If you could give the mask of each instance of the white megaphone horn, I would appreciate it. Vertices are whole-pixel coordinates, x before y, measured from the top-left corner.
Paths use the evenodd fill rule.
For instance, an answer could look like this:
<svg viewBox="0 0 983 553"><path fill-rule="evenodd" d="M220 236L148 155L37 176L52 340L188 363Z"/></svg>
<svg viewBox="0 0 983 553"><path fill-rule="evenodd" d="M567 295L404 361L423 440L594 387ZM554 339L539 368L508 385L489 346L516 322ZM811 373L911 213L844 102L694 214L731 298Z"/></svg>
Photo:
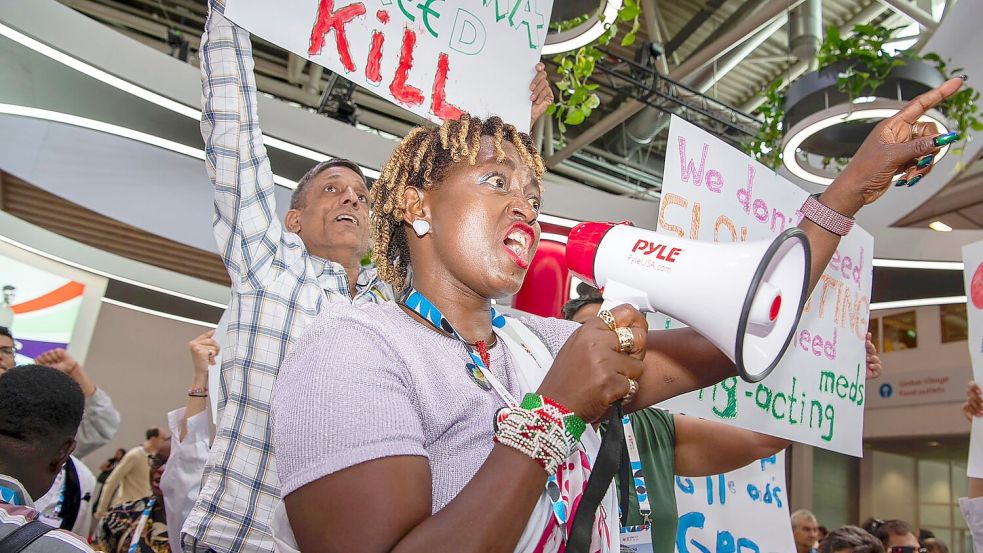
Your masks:
<svg viewBox="0 0 983 553"><path fill-rule="evenodd" d="M807 298L811 259L810 247L804 232L797 228L786 230L773 240L726 244L693 241L659 234L624 224L589 222L575 226L569 234L566 249L567 264L573 274L602 290L605 308L629 302L643 312L662 312L694 328L734 361L741 378L749 382L761 381L775 368L791 342Z"/></svg>

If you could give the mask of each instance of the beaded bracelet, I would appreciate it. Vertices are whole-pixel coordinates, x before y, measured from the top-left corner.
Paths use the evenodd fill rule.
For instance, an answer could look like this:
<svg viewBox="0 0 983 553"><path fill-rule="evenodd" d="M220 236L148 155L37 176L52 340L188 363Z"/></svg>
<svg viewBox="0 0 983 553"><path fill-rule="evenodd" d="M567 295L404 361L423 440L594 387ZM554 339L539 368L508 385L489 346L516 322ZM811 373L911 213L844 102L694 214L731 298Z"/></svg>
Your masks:
<svg viewBox="0 0 983 553"><path fill-rule="evenodd" d="M573 444L579 441L586 428L586 423L578 416L561 404L547 397L532 393L527 393L524 397L520 407L534 411L541 417L560 425L571 436Z"/></svg>
<svg viewBox="0 0 983 553"><path fill-rule="evenodd" d="M539 463L548 474L554 474L559 466L574 451L586 425L581 419L557 402L536 394L527 394L519 407L500 409L496 417L494 441L518 450Z"/></svg>

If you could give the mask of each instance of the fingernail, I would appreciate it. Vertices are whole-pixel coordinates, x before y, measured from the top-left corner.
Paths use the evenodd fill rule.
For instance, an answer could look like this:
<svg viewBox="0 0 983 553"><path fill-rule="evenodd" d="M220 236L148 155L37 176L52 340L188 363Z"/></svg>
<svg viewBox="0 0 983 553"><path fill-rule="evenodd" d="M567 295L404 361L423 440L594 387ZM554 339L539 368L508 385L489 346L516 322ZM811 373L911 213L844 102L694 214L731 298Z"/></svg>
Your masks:
<svg viewBox="0 0 983 553"><path fill-rule="evenodd" d="M968 79L968 75L966 74L960 74L956 76L964 81L967 81Z"/></svg>
<svg viewBox="0 0 983 553"><path fill-rule="evenodd" d="M960 136L958 132L952 132L937 136L934 138L933 143L936 147L944 146L959 140Z"/></svg>
<svg viewBox="0 0 983 553"><path fill-rule="evenodd" d="M902 178L897 181L896 180L895 186L898 187L904 186L907 185L907 180Z"/></svg>
<svg viewBox="0 0 983 553"><path fill-rule="evenodd" d="M923 177L922 175L916 175L909 181L908 182L907 187L912 187L916 185Z"/></svg>
<svg viewBox="0 0 983 553"><path fill-rule="evenodd" d="M917 169L922 169L931 165L934 159L934 154L930 154L920 159L916 164Z"/></svg>

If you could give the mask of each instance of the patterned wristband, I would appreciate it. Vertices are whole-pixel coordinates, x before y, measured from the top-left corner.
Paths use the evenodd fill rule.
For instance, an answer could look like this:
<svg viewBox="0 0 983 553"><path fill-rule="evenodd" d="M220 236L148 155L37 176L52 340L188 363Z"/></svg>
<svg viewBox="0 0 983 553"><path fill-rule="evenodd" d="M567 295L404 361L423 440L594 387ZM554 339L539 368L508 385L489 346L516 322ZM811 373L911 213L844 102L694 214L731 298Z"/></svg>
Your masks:
<svg viewBox="0 0 983 553"><path fill-rule="evenodd" d="M573 442L578 442L586 428L586 423L578 416L561 404L547 397L533 393L527 393L519 407L536 412L539 416L561 426L570 436Z"/></svg>
<svg viewBox="0 0 983 553"><path fill-rule="evenodd" d="M192 388L188 390L188 396L193 397L208 397L208 391L209 391L207 387L201 387L199 388Z"/></svg>
<svg viewBox="0 0 983 553"><path fill-rule="evenodd" d="M555 474L558 468L572 452L568 435L559 425L546 420L531 410L520 408L504 408L500 409L496 417L494 441L517 450L536 461L548 474Z"/></svg>
<svg viewBox="0 0 983 553"><path fill-rule="evenodd" d="M839 236L846 236L850 231L854 224L854 219L843 215L822 203L818 199L821 194L815 194L809 196L800 209L803 216L822 228L830 232Z"/></svg>

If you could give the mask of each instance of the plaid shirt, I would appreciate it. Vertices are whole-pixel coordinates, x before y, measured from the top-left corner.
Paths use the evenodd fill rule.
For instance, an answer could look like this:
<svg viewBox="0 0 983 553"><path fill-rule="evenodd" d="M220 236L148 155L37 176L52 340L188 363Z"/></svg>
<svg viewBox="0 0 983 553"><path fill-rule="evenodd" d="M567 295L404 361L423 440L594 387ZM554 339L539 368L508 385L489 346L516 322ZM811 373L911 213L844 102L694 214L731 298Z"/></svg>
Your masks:
<svg viewBox="0 0 983 553"><path fill-rule="evenodd" d="M276 216L272 173L258 123L256 89L249 34L224 18L222 2L214 0L200 47L203 102L201 129L206 147L206 166L215 190L214 233L231 278L233 290L221 377L226 397L219 403L221 418L204 472L201 493L182 531L196 542L219 551L273 551L269 522L280 496L269 423L270 404L275 377L288 349L328 301L380 302L394 299L390 288L371 270L362 270L358 276L355 299L350 298L347 276L341 265L309 255L298 235L284 231Z"/></svg>

